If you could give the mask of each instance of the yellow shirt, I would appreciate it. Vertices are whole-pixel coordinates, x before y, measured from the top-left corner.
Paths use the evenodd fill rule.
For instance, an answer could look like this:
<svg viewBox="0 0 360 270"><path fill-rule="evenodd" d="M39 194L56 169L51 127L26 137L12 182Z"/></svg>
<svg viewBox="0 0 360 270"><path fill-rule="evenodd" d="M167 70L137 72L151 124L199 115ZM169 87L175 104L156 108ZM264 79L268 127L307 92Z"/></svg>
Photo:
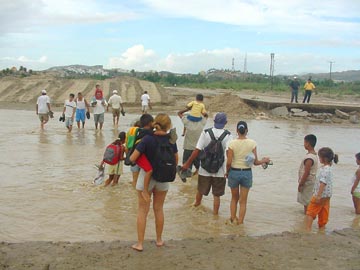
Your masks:
<svg viewBox="0 0 360 270"><path fill-rule="evenodd" d="M194 117L202 117L206 112L204 103L196 101L192 101L186 106L189 108L191 108L190 115Z"/></svg>
<svg viewBox="0 0 360 270"><path fill-rule="evenodd" d="M306 82L304 86L304 89L307 90L314 90L315 88L315 86L312 82L308 83L310 82Z"/></svg>
<svg viewBox="0 0 360 270"><path fill-rule="evenodd" d="M231 166L232 168L239 169L249 168L249 166L247 165L245 160L246 156L253 152L253 151L256 147L256 143L254 140L250 139L246 139L242 140L238 139L234 139L229 143L228 148L232 150L233 152L233 158Z"/></svg>

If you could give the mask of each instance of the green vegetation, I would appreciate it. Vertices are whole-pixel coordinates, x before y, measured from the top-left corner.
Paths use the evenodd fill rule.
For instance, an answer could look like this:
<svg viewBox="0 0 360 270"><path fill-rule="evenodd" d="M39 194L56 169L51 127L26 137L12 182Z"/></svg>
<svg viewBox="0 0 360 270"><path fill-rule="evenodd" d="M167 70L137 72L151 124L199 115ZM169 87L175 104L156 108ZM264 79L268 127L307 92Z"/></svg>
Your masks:
<svg viewBox="0 0 360 270"><path fill-rule="evenodd" d="M218 76L211 74L207 76L199 74L193 75L189 74L183 75L177 75L170 73L160 75L158 72L137 74L137 77L146 80L166 86L173 86L206 89L230 89L239 91L244 90L251 90L263 92L271 91L280 92L289 91L289 84L292 79L285 76L274 76L271 87L271 78L265 75L259 74L247 74L246 77L232 76L231 73L222 73L228 76ZM332 95L347 95L355 94L360 95L360 81L354 82L342 82L336 83L333 81L328 79L326 80L313 80L313 82L316 86L319 93L328 93ZM305 80L300 80L301 87L305 84Z"/></svg>

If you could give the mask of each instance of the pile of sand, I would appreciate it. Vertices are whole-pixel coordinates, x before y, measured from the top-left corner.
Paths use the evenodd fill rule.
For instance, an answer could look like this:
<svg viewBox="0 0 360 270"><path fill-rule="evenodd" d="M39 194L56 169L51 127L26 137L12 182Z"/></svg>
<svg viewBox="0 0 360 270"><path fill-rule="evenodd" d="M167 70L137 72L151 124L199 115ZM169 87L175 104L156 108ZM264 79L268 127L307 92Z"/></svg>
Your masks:
<svg viewBox="0 0 360 270"><path fill-rule="evenodd" d="M232 93L224 93L226 94L217 95L210 100L207 105L207 109L208 111L213 113L218 112L224 112L228 114L228 115L245 116L255 116L256 114L254 110L242 100L239 96L231 94Z"/></svg>

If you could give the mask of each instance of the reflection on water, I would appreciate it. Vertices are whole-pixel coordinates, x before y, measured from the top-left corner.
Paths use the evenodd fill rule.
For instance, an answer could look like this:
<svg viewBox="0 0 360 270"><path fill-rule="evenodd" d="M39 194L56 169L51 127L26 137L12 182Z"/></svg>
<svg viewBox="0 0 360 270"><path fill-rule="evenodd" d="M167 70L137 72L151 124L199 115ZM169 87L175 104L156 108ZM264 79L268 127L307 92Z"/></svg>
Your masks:
<svg viewBox="0 0 360 270"><path fill-rule="evenodd" d="M0 119L2 126L0 133L1 158L0 163L1 174L0 189L0 241L48 240L136 240L136 218L137 196L130 183L131 179L129 168L125 167L125 173L121 177L119 186L113 188L93 187L91 181L97 172L93 165L100 161L105 146L116 138L119 131L126 130L136 117L130 114L123 118L118 129L112 127L110 114L106 116L106 122L103 131L95 131L92 124L88 124L85 130L74 129L72 134L68 134L63 124L51 119L44 132L38 129L39 124L34 112L1 110ZM172 184L165 204L166 218L164 237L176 239L194 237L211 237L236 234L243 235L257 235L287 231L302 231L302 207L296 203L297 174L299 163L304 153L303 138L307 133L315 133L318 138L318 147L331 146L340 156L340 162L335 168L334 196L331 201L330 221L328 225L329 230L347 227L359 227L359 218L354 216L350 192L351 177L355 170L354 155L356 151L357 139L353 134L358 133L358 129L331 126L265 121L249 121L249 136L257 141L260 155L270 155L275 164L264 171L261 167L254 169L254 185L250 193L248 209L245 226L226 226L225 221L229 216L230 193L228 188L222 202L219 217L212 217L212 198L204 198L203 205L197 208L191 207L196 191L196 178L184 184L179 180ZM154 229L153 214L149 213L147 238L154 238ZM229 119L228 127L233 133L237 119ZM181 122L174 116L174 124L180 133L182 129ZM9 122L10 116L20 120L16 122ZM179 135L179 149L181 149L183 138Z"/></svg>

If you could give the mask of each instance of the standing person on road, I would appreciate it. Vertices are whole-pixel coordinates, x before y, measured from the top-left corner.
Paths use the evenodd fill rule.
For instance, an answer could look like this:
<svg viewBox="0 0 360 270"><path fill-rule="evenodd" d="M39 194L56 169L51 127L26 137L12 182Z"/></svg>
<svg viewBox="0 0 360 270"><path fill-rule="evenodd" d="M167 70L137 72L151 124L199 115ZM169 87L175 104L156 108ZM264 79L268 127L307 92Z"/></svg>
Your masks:
<svg viewBox="0 0 360 270"><path fill-rule="evenodd" d="M85 117L87 113L88 117L90 113L89 108L90 107L88 102L87 101L83 96L81 92L79 92L75 101L76 103L76 120L78 128L80 128L80 122L82 122L82 128L84 128L85 124Z"/></svg>
<svg viewBox="0 0 360 270"><path fill-rule="evenodd" d="M118 95L118 91L117 90L113 90L113 95L110 97L107 108L107 112L109 110L109 106L113 107L112 108L113 120L113 124L117 126L119 122L120 114L120 113L123 109L122 100L121 96Z"/></svg>
<svg viewBox="0 0 360 270"><path fill-rule="evenodd" d="M44 129L44 125L48 122L49 118L49 113L52 114L50 104L50 99L48 95L47 97L47 93L45 89L41 91L41 93L42 95L38 97L36 107L36 113L38 116L41 123L41 129Z"/></svg>
<svg viewBox="0 0 360 270"><path fill-rule="evenodd" d="M144 93L141 97L142 113L145 114L147 113L149 108L151 109L150 98L150 97L147 91L144 91Z"/></svg>
<svg viewBox="0 0 360 270"><path fill-rule="evenodd" d="M74 122L74 118L76 110L76 102L74 101L75 95L71 93L69 96L69 99L64 102L63 115L65 118L65 125L68 130L69 134L72 130L73 122Z"/></svg>
<svg viewBox="0 0 360 270"><path fill-rule="evenodd" d="M300 84L296 76L294 76L294 78L290 83L290 87L292 92L291 93L291 102L292 104L295 100L295 102L298 103L298 93L300 85Z"/></svg>
<svg viewBox="0 0 360 270"><path fill-rule="evenodd" d="M303 101L303 103L307 102L308 103L310 102L311 94L312 96L312 91L315 90L316 87L315 86L312 82L310 78L309 78L307 82L305 83L304 87L305 91L305 95Z"/></svg>

